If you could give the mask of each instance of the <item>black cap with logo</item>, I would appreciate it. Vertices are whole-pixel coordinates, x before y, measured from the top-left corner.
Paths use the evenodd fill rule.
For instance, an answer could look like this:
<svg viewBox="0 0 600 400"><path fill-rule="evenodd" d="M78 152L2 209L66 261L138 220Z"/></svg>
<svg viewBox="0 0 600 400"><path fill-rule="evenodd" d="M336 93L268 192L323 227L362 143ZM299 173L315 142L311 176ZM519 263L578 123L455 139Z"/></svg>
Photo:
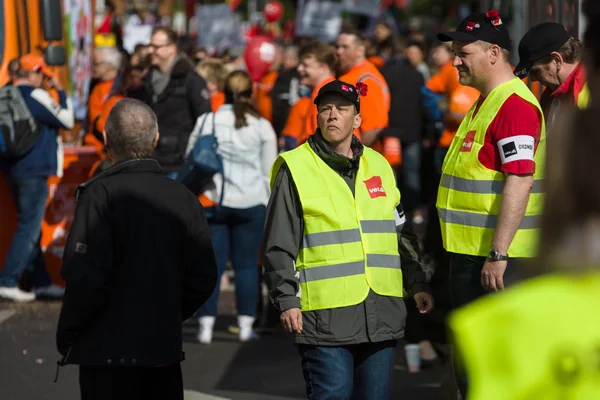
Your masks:
<svg viewBox="0 0 600 400"><path fill-rule="evenodd" d="M535 62L549 55L553 52L557 51L568 41L570 37L564 26L558 23L550 22L546 22L532 27L523 37L519 45L518 54L519 52L519 62L515 70L515 75L521 78L525 77L529 72Z"/></svg>
<svg viewBox="0 0 600 400"><path fill-rule="evenodd" d="M321 98L326 94L335 93L340 95L351 101L357 109L357 112L360 112L360 96L366 95L366 85L360 82L356 85L360 87L358 88L351 84L339 80L335 80L324 85L319 91L317 96L314 101L314 104L318 106Z"/></svg>
<svg viewBox="0 0 600 400"><path fill-rule="evenodd" d="M461 22L454 32L441 33L437 35L438 40L445 42L451 41L472 42L479 40L498 45L502 48L510 51L512 48L512 44L507 26L503 22L499 14L496 10L492 10L484 14L479 12L471 14Z"/></svg>

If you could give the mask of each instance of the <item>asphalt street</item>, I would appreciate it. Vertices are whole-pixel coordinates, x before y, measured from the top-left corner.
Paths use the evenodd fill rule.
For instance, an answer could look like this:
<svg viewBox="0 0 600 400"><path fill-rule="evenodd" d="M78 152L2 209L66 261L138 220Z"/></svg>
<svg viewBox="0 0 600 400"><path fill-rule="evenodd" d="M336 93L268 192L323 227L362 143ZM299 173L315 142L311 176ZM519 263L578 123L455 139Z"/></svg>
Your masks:
<svg viewBox="0 0 600 400"><path fill-rule="evenodd" d="M197 323L189 320L184 326L184 348L187 360L183 363L184 384L187 400L233 399L246 400L289 400L306 398L299 356L291 341L291 337L281 333L262 336L260 340L245 344L239 343L231 328L235 324L233 293L224 292L221 299L213 343L207 347L196 342ZM21 305L0 301L0 400L67 400L79 398L77 366L61 368L58 383L53 382L59 356L55 349L54 336L61 302L53 301L38 301ZM413 374L406 372L401 343L398 348L394 379L393 399L413 399L426 400L451 399L454 391L450 369L447 363L443 366Z"/></svg>

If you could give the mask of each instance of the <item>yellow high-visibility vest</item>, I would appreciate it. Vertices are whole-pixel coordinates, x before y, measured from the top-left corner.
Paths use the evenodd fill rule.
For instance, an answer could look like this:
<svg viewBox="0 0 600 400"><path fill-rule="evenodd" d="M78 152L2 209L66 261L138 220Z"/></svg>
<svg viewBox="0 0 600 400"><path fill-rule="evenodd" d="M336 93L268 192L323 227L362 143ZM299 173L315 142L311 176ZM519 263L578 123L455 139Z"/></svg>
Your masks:
<svg viewBox="0 0 600 400"><path fill-rule="evenodd" d="M589 105L590 97L590 93L588 85L588 83L586 82L578 96L577 101L577 105L579 109L586 109Z"/></svg>
<svg viewBox="0 0 600 400"><path fill-rule="evenodd" d="M506 179L504 173L483 167L477 156L484 143L487 129L504 103L511 95L515 94L537 107L541 116L543 114L536 98L520 79L516 78L495 88L487 97L474 117L475 104L462 122L444 160L436 205L439 215L444 246L446 251L476 256L488 256L491 247L501 203L503 190ZM543 203L542 182L544 175L546 144L545 124L542 117L542 132L535 156L536 170L534 176L534 183L523 220L508 250L510 257L534 257L536 253L538 230L538 218L541 214ZM503 145L504 156L517 155L522 146L527 147L531 145L510 141ZM523 150L533 151L532 147Z"/></svg>
<svg viewBox="0 0 600 400"><path fill-rule="evenodd" d="M458 362L465 370L469 386L467 400L583 400L600 399L600 318L596 318L600 307L600 272L576 277L557 275L536 278L513 287L505 292L484 297L450 314L449 323Z"/></svg>
<svg viewBox="0 0 600 400"><path fill-rule="evenodd" d="M400 201L400 194L397 188L393 172L387 161L378 153L365 146L356 177L354 197L345 180L334 171L306 143L296 149L281 154L271 169L271 187L284 160L289 169L298 192L302 208L304 224L303 241L295 266L299 274L301 309L307 311L356 305L365 300L371 288L377 294L385 296L402 297L403 291L401 265L396 231L395 210Z"/></svg>

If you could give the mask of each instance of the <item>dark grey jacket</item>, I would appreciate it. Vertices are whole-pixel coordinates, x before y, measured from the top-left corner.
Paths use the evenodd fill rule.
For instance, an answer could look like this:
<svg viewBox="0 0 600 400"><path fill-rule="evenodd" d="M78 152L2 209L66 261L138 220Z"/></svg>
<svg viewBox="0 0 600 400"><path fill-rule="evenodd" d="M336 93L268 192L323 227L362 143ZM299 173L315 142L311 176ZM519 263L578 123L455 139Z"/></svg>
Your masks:
<svg viewBox="0 0 600 400"><path fill-rule="evenodd" d="M267 217L264 236L264 252L263 260L264 274L274 306L281 312L293 308L300 308L299 281L296 277L294 264L301 247L304 228L302 209L297 190L288 167L284 163L278 172L267 209ZM405 305L401 298L381 296L371 290L363 302L354 306L303 312L303 332L295 337L295 344L330 345L343 345L399 339L403 337L406 315ZM402 262L403 281L406 292L411 296L419 292L429 292L425 274L421 267L417 240L405 218L400 203L397 209L401 223L397 225L398 247ZM335 171L345 180L354 195L355 179L363 149L362 145L356 138L351 145L355 156L351 159L337 154L331 150L319 131L307 141L312 149Z"/></svg>

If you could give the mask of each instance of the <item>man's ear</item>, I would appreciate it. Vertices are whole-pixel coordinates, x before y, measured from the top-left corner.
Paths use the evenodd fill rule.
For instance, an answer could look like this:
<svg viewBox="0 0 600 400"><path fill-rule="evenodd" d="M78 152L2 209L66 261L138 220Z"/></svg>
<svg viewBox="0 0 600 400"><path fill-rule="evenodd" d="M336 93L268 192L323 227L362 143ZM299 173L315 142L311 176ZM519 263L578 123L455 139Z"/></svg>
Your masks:
<svg viewBox="0 0 600 400"><path fill-rule="evenodd" d="M356 114L354 118L353 127L354 129L358 129L360 126L362 122L362 116L359 112L358 114Z"/></svg>
<svg viewBox="0 0 600 400"><path fill-rule="evenodd" d="M490 52L491 60L492 64L496 64L503 57L501 48L497 45L493 44L490 48Z"/></svg>
<svg viewBox="0 0 600 400"><path fill-rule="evenodd" d="M557 65L557 66L559 70L564 62L563 58L561 54L557 52L552 52L551 55L552 59Z"/></svg>
<svg viewBox="0 0 600 400"><path fill-rule="evenodd" d="M158 131L157 132L154 139L153 144L154 149L157 145L160 135Z"/></svg>

